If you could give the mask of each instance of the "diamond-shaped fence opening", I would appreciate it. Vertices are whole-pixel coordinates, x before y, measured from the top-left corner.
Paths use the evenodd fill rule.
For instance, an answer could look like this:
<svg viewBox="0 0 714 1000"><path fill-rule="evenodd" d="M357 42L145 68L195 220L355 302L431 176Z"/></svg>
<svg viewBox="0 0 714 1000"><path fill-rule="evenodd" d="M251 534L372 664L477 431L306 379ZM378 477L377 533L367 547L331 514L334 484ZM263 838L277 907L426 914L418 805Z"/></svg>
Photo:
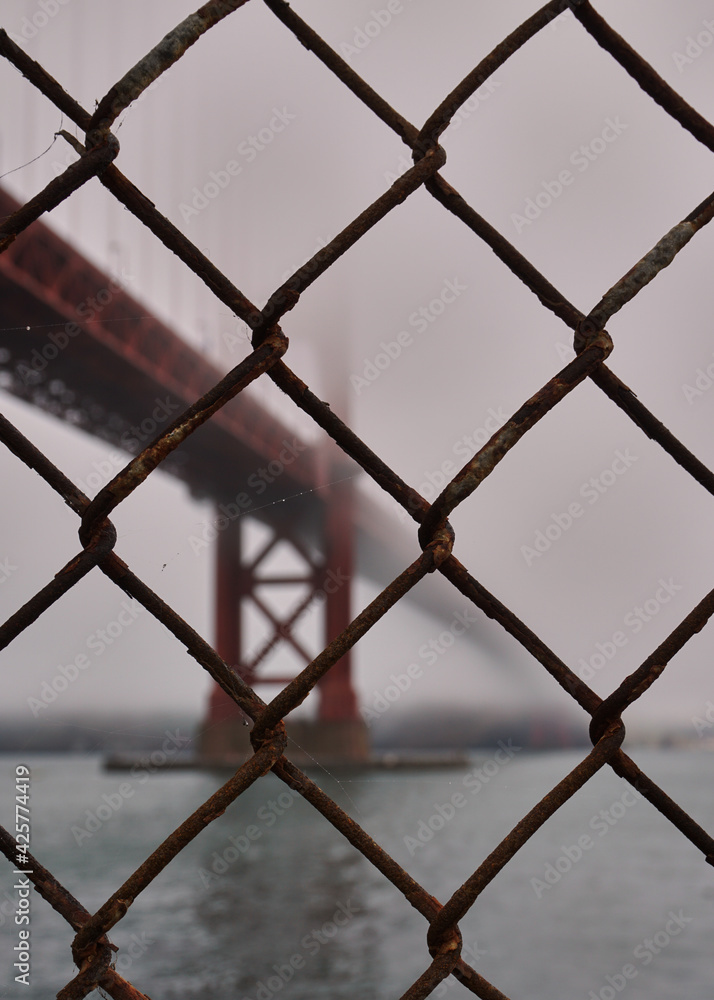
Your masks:
<svg viewBox="0 0 714 1000"><path fill-rule="evenodd" d="M88 110L65 87L0 30L0 54L85 135L81 142L64 130L62 136L75 153L59 175L0 224L0 252L13 253L17 236L84 186L97 180L250 331L251 350L229 371L195 373L195 394L181 410L155 419L153 428L139 433L134 449L140 452L124 467L94 484L92 500L4 417L0 433L7 450L41 477L80 519L81 550L12 614L1 630L3 647L39 623L66 594L89 575L103 574L123 595L130 595L181 644L252 722L252 755L218 788L212 778L190 816L173 825L157 825L162 843L95 910L81 904L82 883L64 885L27 849L21 801L26 774L20 766L18 828L0 831L0 848L22 878L26 878L73 929L72 956L79 971L57 995L65 999L89 996L98 987L115 998L143 997L138 966L135 979L124 927L131 927L132 906L148 905L169 863L180 866L198 836L214 838L216 852L223 849L214 821L241 795L249 803L255 787L269 782L276 816L297 802L306 814L315 809L323 818L317 846L346 868L358 854L370 867L351 868L344 885L358 893L361 881L392 886L427 924L422 972L413 983L393 985L393 996L442 995L454 976L465 989L487 1000L501 996L498 971L489 982L479 970L483 967L472 917L480 905L497 907L500 883L510 878L506 864L525 865L534 841L560 852L557 812L579 809L586 820L592 815L588 793L610 769L627 784L607 815L615 818L644 797L669 822L680 843L685 838L710 864L714 863L714 840L623 751L624 715L640 699L645 699L666 666L705 625L714 610L714 591L686 594L690 612L649 649L638 667L602 698L594 692L601 659L619 640L608 637L579 672L529 628L527 615L517 616L457 558L459 516L486 478L486 490L498 495L498 480L510 474L498 466L511 450L551 412L583 413L578 396L616 407L642 447L657 447L677 476L714 493L714 475L640 399L609 363L614 344L607 327L626 328L628 317L640 314L637 296L659 276L714 215L714 195L687 205L682 218L659 228L641 260L628 260L622 274L585 314L517 248L514 241L627 127L614 113L583 150L568 144L549 159L545 153L548 181L535 182L523 206L498 229L474 208L466 161L453 174L471 194L465 196L445 178L446 149L439 143L443 132L454 122L464 122L497 86L513 87L508 60L528 57L529 46L558 45L566 62L568 32L586 32L608 58L619 64L624 86L638 86L658 115L668 116L702 148L714 153L714 128L586 0L550 0L483 56L424 121L410 122L355 70L349 47L362 43L329 44L284 0L264 0L266 7L332 76L335 88L345 88L408 148L403 161L386 173L384 185L339 233L321 240L313 254L270 292L261 309L237 285L240 269L229 275L217 268L188 235L190 226L177 227L120 171L122 152L114 128L121 114L179 60L192 58L189 48L227 19L240 17L260 0L211 0L173 29ZM224 407L253 383L270 381L408 514L419 553L364 610L267 703L116 554L112 513L165 462L178 461L203 426L230 415ZM364 826L336 801L344 790L336 788L334 799L291 762L283 719L322 682L344 654L430 573L441 574L457 592L508 633L591 718L592 748L512 828L489 832L476 859L470 849L444 859L455 887L448 898L436 899L419 881L416 853L393 850L395 857L369 836L367 819ZM411 221L409 199L433 198L433 208L449 213L449 228L510 271L516 296L529 289L548 313L548 330L557 324L562 363L551 366L538 391L475 425L468 459L447 472L428 499L406 482L292 371L283 316L304 306L301 295L351 258L342 255L381 230ZM581 456L568 509L557 513L528 544L520 546L526 564L582 516L588 483L597 498L639 459L627 444L607 442L592 456ZM438 275L413 314L430 324L458 296L458 277ZM220 891L205 901L238 939L242 929L261 920L261 900L247 900L241 914L220 911ZM654 593L632 594L633 621L654 615L678 585L672 578L661 578ZM350 922L354 905L348 891L336 909L333 900L311 902L324 927ZM506 185L512 166L491 161L488 143L481 145L478 181ZM76 401L76 423L87 427L94 418L111 426L111 401ZM206 995L227 996L238 981L228 966L194 986ZM431 343L434 365L444 372L459 364L459 346L445 340ZM603 970L609 980L599 996L616 996L641 969L624 963L622 971ZM38 387L30 377L25 383L28 399L50 392L65 406L74 405L61 381ZM595 947L602 925L584 901L572 905ZM402 5L391 1L359 31L368 40ZM162 331L138 329L135 344L150 359ZM590 846L567 846L571 853L558 857L552 880ZM267 925L263 939L279 970L284 954ZM713 35L703 28L682 59L694 59ZM349 974L375 990L380 971L366 967ZM384 810L393 810L393 841L399 847L399 801L385 800ZM534 249L544 260L573 252L573 247L549 246ZM262 873L266 895L274 879L289 879L296 874L282 869ZM491 943L502 965L519 961L500 942ZM178 906L154 913L156 937ZM675 935L687 918L674 912L666 934ZM465 137L450 158L474 155ZM672 359L681 332L672 308ZM108 935L114 931L127 950L118 958ZM490 765L505 766L510 751L505 744ZM405 930L393 946L418 947ZM162 815L173 817L177 804L167 795ZM279 986L264 987L273 996L293 977L283 972ZM607 873L607 845L599 849L600 872ZM58 262L43 262L49 285ZM429 818L430 803L424 805L433 830L446 807ZM613 236L613 260L620 260L619 234ZM632 473L629 490L648 489ZM644 357L650 378L659 358ZM632 170L614 158L607 170ZM630 846L634 867L641 841ZM334 137L326 130L321 135L326 149ZM558 968L557 941L553 941L553 968ZM552 212L567 214L565 199ZM578 80L564 81L575 95ZM194 377L190 360L185 365L186 377ZM125 433L120 421L111 433ZM504 495L504 509L510 512L510 499Z"/></svg>

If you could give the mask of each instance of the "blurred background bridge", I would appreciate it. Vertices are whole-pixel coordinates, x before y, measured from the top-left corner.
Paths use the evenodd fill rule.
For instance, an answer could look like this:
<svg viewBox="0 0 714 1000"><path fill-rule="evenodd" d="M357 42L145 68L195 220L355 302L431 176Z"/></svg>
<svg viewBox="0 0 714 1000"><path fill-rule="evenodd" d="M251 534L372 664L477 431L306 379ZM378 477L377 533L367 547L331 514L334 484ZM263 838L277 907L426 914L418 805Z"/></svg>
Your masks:
<svg viewBox="0 0 714 1000"><path fill-rule="evenodd" d="M169 476L152 476L117 513L118 551L161 596L272 698L272 679L294 675L345 619L366 605L418 552L414 526L393 499L333 452L321 430L267 379L260 378L171 456ZM249 3L157 80L117 121L121 171L237 288L259 305L409 166L409 149L283 27L265 3ZM474 235L417 191L314 283L284 320L292 369L403 479L428 501L487 437L494 416L511 414L573 354L566 330ZM6 416L92 497L184 407L249 354L248 330L212 291L94 180L29 229L2 258L1 376ZM695 595L708 588L713 545L691 526L709 516L708 501L607 401L584 387L513 451L467 505L454 512L455 552L484 586L605 695L670 633ZM606 59L566 9L463 107L441 139L449 158L444 177L582 310L587 308L711 188L710 154ZM433 738L436 717L507 714L534 720L533 743L556 738L560 717L585 719L510 637L483 615L448 649L431 650L467 603L434 573L358 645L331 694L324 686L290 717L349 714L384 703L390 680L415 662L424 675L371 725L375 744L405 720L422 741ZM2 709L7 719L57 732L67 721L118 710L139 730L139 713L161 710L193 727L211 681L147 618L139 618L69 689L35 716L28 705L119 611L117 593L96 575L0 656L1 664L23 665ZM314 2L316 30L409 120L423 121L473 65L475 30L485 52L533 10L526 0L477 11L465 0L442 7L412 4L363 50L349 51L373 4ZM636 319L617 340L617 364L624 380L695 453L711 464L714 392L683 393L711 363L711 330L699 294L707 286L712 251L705 232L636 304ZM166 1L46 5L24 0L7 13L4 29L87 109L174 23L175 7ZM0 592L4 615L10 615L73 555L77 517L62 504L52 508L42 482L7 452L1 455L6 531L0 558L16 568ZM83 134L4 59L0 183L23 203L78 157L59 131ZM618 11L618 31L647 50L662 76L710 119L712 47L684 64L680 55L707 12L691 0L645 19L636 6ZM631 710L628 731L685 727L701 712L708 657L686 647L675 683L667 678ZM638 460L548 551L530 562L522 553L627 447ZM657 591L662 577L683 588L637 633L622 623ZM519 221L566 166L577 179L534 220ZM628 128L581 172L578 150L602 145L603 125L615 115ZM449 45L415 78L414 58L437 32L448 32ZM675 343L662 321L674 300L688 340ZM404 351L379 372L373 362L401 333ZM620 629L628 643L604 664L599 649ZM583 75L578 116L561 80ZM328 570L351 581L328 595ZM663 368L641 362L650 350L669 362ZM441 297L450 281L460 292L453 302ZM226 65L234 66L237 91L226 84ZM328 523L334 508L352 529ZM82 741L101 738L77 726Z"/></svg>
<svg viewBox="0 0 714 1000"><path fill-rule="evenodd" d="M355 572L383 586L414 559L414 543L381 508L353 487L358 468L331 448L330 443L306 444L293 430L243 393L194 433L165 465L198 498L211 500L217 515L209 530L191 537L194 550L216 544L215 605L215 645L220 654L246 681L284 685L292 678L270 668L281 646L291 648L301 668L351 621L351 589ZM3 328L0 332L0 377L3 389L112 445L115 449L80 485L92 495L105 487L122 467L197 398L217 383L224 374L126 292L121 274L109 277L40 221L24 232L0 258L0 298L3 304ZM321 680L317 722L294 723L298 744L327 758L364 758L368 755L367 729L359 713L348 654ZM242 713L223 690L215 684L202 729L202 756L224 760L248 748ZM453 604L415 587L410 599L447 624L453 617ZM248 649L245 624L248 604L262 615L263 636L256 648ZM320 619L318 647L311 652L296 628L303 618L316 613ZM261 525L257 545L246 551L244 526L249 518ZM0 219L14 211L19 204L0 188Z"/></svg>

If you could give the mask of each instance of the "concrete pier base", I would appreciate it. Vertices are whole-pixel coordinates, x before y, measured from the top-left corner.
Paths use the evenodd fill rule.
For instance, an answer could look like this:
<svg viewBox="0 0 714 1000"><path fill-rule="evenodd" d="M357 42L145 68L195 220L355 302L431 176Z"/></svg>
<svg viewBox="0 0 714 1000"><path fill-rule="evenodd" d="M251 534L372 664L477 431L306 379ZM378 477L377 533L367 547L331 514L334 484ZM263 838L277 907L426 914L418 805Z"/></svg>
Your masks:
<svg viewBox="0 0 714 1000"><path fill-rule="evenodd" d="M362 719L356 719L335 721L301 720L292 721L288 719L286 723L288 742L285 753L290 760L300 767L318 764L327 767L349 764L367 763L371 758L367 727ZM249 737L250 729L234 718L210 722L199 734L197 739L198 761L205 766L240 766L253 752Z"/></svg>

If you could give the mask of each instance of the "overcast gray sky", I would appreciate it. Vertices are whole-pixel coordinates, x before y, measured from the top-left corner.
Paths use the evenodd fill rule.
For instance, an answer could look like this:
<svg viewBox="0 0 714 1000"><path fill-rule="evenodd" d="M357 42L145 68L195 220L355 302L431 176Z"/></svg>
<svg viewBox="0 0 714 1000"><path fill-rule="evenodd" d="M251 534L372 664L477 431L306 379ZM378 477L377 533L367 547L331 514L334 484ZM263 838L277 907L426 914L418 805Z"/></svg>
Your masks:
<svg viewBox="0 0 714 1000"><path fill-rule="evenodd" d="M282 324L291 341L287 363L325 399L331 391L357 433L424 496L459 469L485 438L572 357L569 333L473 234L420 190L393 212L308 290ZM201 39L118 123L119 167L258 305L291 272L370 204L409 163L406 146L365 108L257 0L253 0ZM529 433L454 516L455 553L483 583L604 696L651 652L712 587L711 499L588 381ZM586 312L659 238L709 194L714 183L711 155L658 108L566 12L518 53L463 107L441 139L449 157L442 174L577 306ZM49 721L88 707L203 710L209 679L150 615L123 615L124 594L94 572L0 655L10 686L3 689L3 710L21 718L58 671L84 653L92 664L43 714ZM397 109L419 126L455 84L536 7L536 3L403 0L295 1L292 6ZM712 362L712 227L704 228L660 276L607 326L616 343L609 365L680 439L711 467L714 391L696 377ZM240 324L95 181L44 219L109 273L124 270L132 293L226 370L248 351ZM192 7L189 3L20 0L3 4L2 25L88 109ZM511 703L527 691L558 707L568 699L509 638L496 658L462 638L430 665L421 650L447 626L401 606L359 645L355 684L365 705L412 661L426 668L402 704L417 707L448 696L461 704ZM194 552L189 541L214 514L170 477L156 474L115 511L119 555L205 636L212 638L212 555ZM0 585L2 618L16 610L78 550L76 518L34 474L3 452L0 560L14 568ZM594 5L700 113L714 118L714 25L710 5L698 0L612 0ZM28 198L73 158L60 138L42 158L27 166L68 122L11 67L0 63L0 172L9 191ZM631 719L685 722L707 711L713 641L710 628L692 641L631 713ZM74 480L83 482L114 450L2 394L4 413ZM251 392L309 440L318 440L312 423L263 378ZM402 524L397 506L362 475L359 482ZM98 634L122 616L121 636L98 652ZM375 360L394 341L401 354L378 372ZM363 580L355 591L355 613L374 588ZM453 611L462 613L467 602L453 591ZM230 178L214 197L216 175Z"/></svg>

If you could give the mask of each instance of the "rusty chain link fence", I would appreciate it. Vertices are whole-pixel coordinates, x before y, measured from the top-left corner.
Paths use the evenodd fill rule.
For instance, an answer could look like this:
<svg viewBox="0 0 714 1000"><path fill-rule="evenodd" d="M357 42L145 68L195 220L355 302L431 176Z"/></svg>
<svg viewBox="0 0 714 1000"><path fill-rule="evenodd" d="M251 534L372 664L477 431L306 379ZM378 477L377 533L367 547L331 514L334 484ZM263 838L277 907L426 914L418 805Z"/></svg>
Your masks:
<svg viewBox="0 0 714 1000"><path fill-rule="evenodd" d="M115 949L108 936L134 902L180 851L249 787L271 771L319 812L425 919L424 971L401 995L412 1000L428 996L450 975L483 1000L504 1000L504 994L462 958L459 923L491 881L537 830L605 765L637 789L713 864L714 840L622 751L624 709L645 695L677 652L706 624L714 609L714 590L707 594L649 657L603 700L495 595L489 593L451 553L455 535L447 518L496 468L503 457L539 420L587 378L708 492L714 494L714 475L637 398L606 363L614 345L606 329L610 317L629 303L713 217L714 193L676 224L584 315L503 236L480 216L440 174L447 157L438 139L462 104L518 50L566 10L662 109L714 154L714 127L674 91L586 0L550 0L485 56L420 126L411 123L379 95L283 0L263 0L269 9L318 60L412 150L413 166L275 291L260 310L171 223L116 166L121 149L111 128L122 111L197 41L249 0L210 0L168 34L109 90L91 114L1 30L0 53L87 135L79 159L0 225L0 252L5 250L17 235L95 177L252 330L252 352L153 441L91 500L6 419L0 420L0 434L6 447L44 480L79 517L81 548L75 557L1 627L3 648L92 571L99 572L143 605L254 721L251 736L254 755L167 838L94 914L87 911L75 897L78 886L64 887L35 856L27 859L35 889L73 928L72 954L79 973L57 993L62 1000L85 997L98 986L118 1000L145 996L114 969ZM347 814L286 757L285 715L301 703L342 655L429 573L441 573L459 592L512 635L591 718L592 750L479 862L449 899L436 900ZM200 426L255 379L269 378L415 519L421 553L267 705L224 663L215 650L116 556L112 512ZM281 317L299 306L301 293L384 217L421 187L465 226L573 332L576 357L521 406L429 504L406 483L291 371ZM3 828L0 845L10 863L16 865L15 839Z"/></svg>

